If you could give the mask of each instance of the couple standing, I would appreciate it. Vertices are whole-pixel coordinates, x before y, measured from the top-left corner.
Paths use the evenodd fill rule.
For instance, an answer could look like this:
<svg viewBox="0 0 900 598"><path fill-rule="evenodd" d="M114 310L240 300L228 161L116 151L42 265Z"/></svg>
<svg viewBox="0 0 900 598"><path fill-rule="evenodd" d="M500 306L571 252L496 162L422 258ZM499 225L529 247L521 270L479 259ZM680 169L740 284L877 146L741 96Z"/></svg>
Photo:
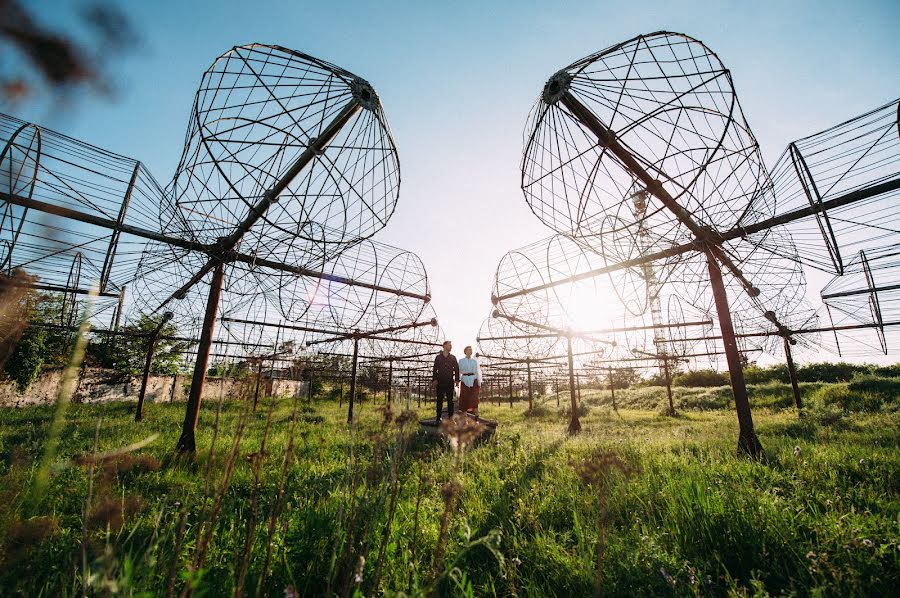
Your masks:
<svg viewBox="0 0 900 598"><path fill-rule="evenodd" d="M452 346L451 341L445 341L442 346L442 351L438 353L434 361L433 370L432 384L436 390L436 421L441 421L444 399L446 398L449 417L454 416L454 391L456 384L460 384L459 410L464 413L472 413L477 416L482 375L477 359L472 358L472 346L465 347L464 352L466 357L457 361L456 357L450 353Z"/></svg>

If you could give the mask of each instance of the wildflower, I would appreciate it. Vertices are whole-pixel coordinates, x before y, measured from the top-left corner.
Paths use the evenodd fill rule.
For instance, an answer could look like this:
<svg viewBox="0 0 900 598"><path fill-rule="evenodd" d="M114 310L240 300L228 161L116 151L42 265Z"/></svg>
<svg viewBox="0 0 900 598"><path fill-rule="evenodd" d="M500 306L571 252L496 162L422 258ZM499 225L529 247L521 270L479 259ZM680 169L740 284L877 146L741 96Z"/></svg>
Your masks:
<svg viewBox="0 0 900 598"><path fill-rule="evenodd" d="M697 584L696 574L696 570L693 566L689 566L691 567L688 567L689 578L689 582L692 586Z"/></svg>
<svg viewBox="0 0 900 598"><path fill-rule="evenodd" d="M284 598L297 598L297 594L293 586L290 585L284 588Z"/></svg>
<svg viewBox="0 0 900 598"><path fill-rule="evenodd" d="M417 413L411 410L406 410L397 417L395 421L398 427L402 428L408 423L417 419Z"/></svg>
<svg viewBox="0 0 900 598"><path fill-rule="evenodd" d="M867 547L872 547L874 546L874 542L872 540L868 539L863 539L861 543Z"/></svg>
<svg viewBox="0 0 900 598"><path fill-rule="evenodd" d="M860 458L858 463L860 464L858 465L863 465L865 460L863 459L865 458Z"/></svg>
<svg viewBox="0 0 900 598"><path fill-rule="evenodd" d="M363 582L363 574L365 563L365 556L360 555L355 572L354 577L355 583L360 584Z"/></svg>
<svg viewBox="0 0 900 598"><path fill-rule="evenodd" d="M14 549L27 548L40 543L46 538L54 535L59 532L59 522L56 518L44 516L41 516L21 521L14 521L10 526L7 533L6 544L6 549L8 553Z"/></svg>
<svg viewBox="0 0 900 598"><path fill-rule="evenodd" d="M627 477L633 471L618 455L611 451L598 450L580 463L572 464L579 476L586 485L590 485L598 487L605 487L607 480L614 471L618 471Z"/></svg>
<svg viewBox="0 0 900 598"><path fill-rule="evenodd" d="M659 571L667 583L674 589L677 583L675 579L668 573L664 567L660 567Z"/></svg>
<svg viewBox="0 0 900 598"><path fill-rule="evenodd" d="M384 427L388 425L394 419L394 415L390 404L387 404L378 409L382 416L382 426Z"/></svg>
<svg viewBox="0 0 900 598"><path fill-rule="evenodd" d="M513 559L511 559L512 564L517 567L521 565L522 563L522 561L517 557L513 557Z"/></svg>
<svg viewBox="0 0 900 598"><path fill-rule="evenodd" d="M464 415L455 415L455 416L442 422L441 427L442 434L447 437L454 452L464 451L466 447L473 443L486 430L486 426Z"/></svg>
<svg viewBox="0 0 900 598"><path fill-rule="evenodd" d="M799 446L795 446L793 450L793 453L794 457L799 457L801 453L801 449Z"/></svg>
<svg viewBox="0 0 900 598"><path fill-rule="evenodd" d="M809 560L813 560L817 558L816 552L810 551L806 554L806 558Z"/></svg>
<svg viewBox="0 0 900 598"><path fill-rule="evenodd" d="M462 485L458 482L454 481L450 481L445 484L442 488L442 494L445 502L449 502L460 495L462 489Z"/></svg>

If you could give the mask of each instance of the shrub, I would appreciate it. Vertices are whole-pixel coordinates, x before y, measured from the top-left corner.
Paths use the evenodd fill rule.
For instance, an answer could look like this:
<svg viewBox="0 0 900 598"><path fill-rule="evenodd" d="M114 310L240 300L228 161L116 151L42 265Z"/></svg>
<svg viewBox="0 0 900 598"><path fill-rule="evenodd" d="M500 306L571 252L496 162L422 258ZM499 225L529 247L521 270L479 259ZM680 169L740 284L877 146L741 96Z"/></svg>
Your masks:
<svg viewBox="0 0 900 598"><path fill-rule="evenodd" d="M876 376L892 378L900 378L900 363L886 366L876 367L872 369L872 374Z"/></svg>
<svg viewBox="0 0 900 598"><path fill-rule="evenodd" d="M588 405L581 401L577 406L577 414L579 417L583 417L587 415L590 409ZM569 418L571 414L571 406L567 404L561 411L561 415L565 418Z"/></svg>
<svg viewBox="0 0 900 598"><path fill-rule="evenodd" d="M879 410L882 402L878 395L858 389L851 389L849 384L841 383L822 387L813 394L810 402L814 410L840 409L843 413L866 411L875 411Z"/></svg>
<svg viewBox="0 0 900 598"><path fill-rule="evenodd" d="M827 405L825 406L817 406L810 410L809 414L813 421L819 425L830 427L841 427L844 423L845 412L833 405Z"/></svg>
<svg viewBox="0 0 900 598"><path fill-rule="evenodd" d="M9 378L16 383L17 390L21 393L25 392L38 377L44 364L46 353L47 329L32 326L26 329L20 341L5 365L5 371Z"/></svg>
<svg viewBox="0 0 900 598"><path fill-rule="evenodd" d="M860 373L864 374L870 372L872 366L864 364L852 364L844 362L830 363L811 363L798 368L797 374L800 381L807 382L829 382L833 383L848 382L853 378L854 374Z"/></svg>
<svg viewBox="0 0 900 598"><path fill-rule="evenodd" d="M863 395L870 395L873 400L877 400L878 408L885 404L892 404L897 402L897 397L900 396L900 379L894 378L882 377L871 375L856 376L849 384L848 388L851 392Z"/></svg>
<svg viewBox="0 0 900 598"><path fill-rule="evenodd" d="M709 369L702 369L700 370L690 371L679 374L675 376L672 382L673 386L698 387L714 387L723 386L729 384L729 374Z"/></svg>
<svg viewBox="0 0 900 598"><path fill-rule="evenodd" d="M745 379L748 384L766 384L774 382L790 383L789 373L786 365L781 364L765 367L761 367L754 364L744 369L744 375Z"/></svg>

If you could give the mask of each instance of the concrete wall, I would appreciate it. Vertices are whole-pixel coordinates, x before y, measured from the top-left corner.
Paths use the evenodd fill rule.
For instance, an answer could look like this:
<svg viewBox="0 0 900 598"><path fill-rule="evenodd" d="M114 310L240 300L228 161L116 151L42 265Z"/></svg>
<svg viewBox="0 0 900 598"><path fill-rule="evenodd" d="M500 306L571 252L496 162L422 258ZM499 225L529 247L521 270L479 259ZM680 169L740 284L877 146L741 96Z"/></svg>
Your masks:
<svg viewBox="0 0 900 598"><path fill-rule="evenodd" d="M72 402L89 403L115 401L137 401L141 377L126 377L114 371L97 368L84 368L78 380ZM8 381L0 382L0 407L52 404L56 400L62 379L63 370L52 370L42 374L24 394L17 393L15 384ZM151 376L148 381L145 402L187 401L191 377L188 373L175 376ZM244 380L208 377L204 387L203 400L217 400L221 394L227 399L253 399L256 382L254 377ZM260 383L260 397L270 394L292 396L296 393L306 393L306 382L287 380L272 380L262 379Z"/></svg>

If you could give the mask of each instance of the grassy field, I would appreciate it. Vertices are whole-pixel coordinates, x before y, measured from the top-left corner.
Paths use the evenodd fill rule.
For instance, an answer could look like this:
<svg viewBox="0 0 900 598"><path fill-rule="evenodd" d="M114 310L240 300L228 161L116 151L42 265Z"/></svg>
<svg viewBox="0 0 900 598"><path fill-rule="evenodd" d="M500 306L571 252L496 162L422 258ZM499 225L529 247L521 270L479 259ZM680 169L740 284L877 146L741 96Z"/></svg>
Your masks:
<svg viewBox="0 0 900 598"><path fill-rule="evenodd" d="M867 391L851 385L811 385L804 389L810 412L799 420L785 387L753 388L754 416L766 456L758 463L734 456L738 425L721 389L678 389L677 418L659 415L663 389L638 389L617 393L618 412L611 410L608 392L583 392L581 434L567 436L565 409L548 396L529 414L522 405L484 406L483 413L502 422L496 433L465 448L472 431L458 430L452 444L420 435L414 418L395 407L389 415L368 401L357 410L358 424L348 428L344 408L323 400L295 405L288 399L264 402L255 414L237 401L207 402L202 412L195 459L172 459L184 406L147 404L142 424L132 422L132 404L72 405L58 419L58 448L53 450L51 424L57 411L44 407L0 410L0 586L4 595L47 596L88 595L353 595L402 594L562 596L602 595L894 595L900 582L900 416L892 382L871 382ZM146 446L115 452L145 440Z"/></svg>

